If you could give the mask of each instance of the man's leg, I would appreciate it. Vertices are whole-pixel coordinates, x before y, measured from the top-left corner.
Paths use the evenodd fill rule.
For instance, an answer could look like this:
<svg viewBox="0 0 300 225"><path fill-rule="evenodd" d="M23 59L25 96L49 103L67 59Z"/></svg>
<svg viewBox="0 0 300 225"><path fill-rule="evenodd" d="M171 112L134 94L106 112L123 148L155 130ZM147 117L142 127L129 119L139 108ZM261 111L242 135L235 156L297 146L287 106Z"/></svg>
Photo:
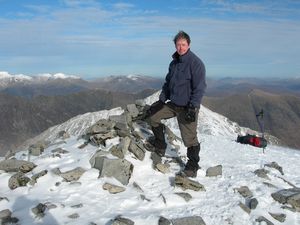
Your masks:
<svg viewBox="0 0 300 225"><path fill-rule="evenodd" d="M182 110L177 117L178 122L181 134L184 144L187 148L187 153L188 161L185 167L184 172L187 176L192 177L196 177L197 175L197 171L199 168L198 162L200 161L199 153L200 151L200 145L197 138L197 128L198 114L199 110L197 110L196 115L196 121L194 122L186 122L185 117L185 110Z"/></svg>
<svg viewBox="0 0 300 225"><path fill-rule="evenodd" d="M155 148L155 152L161 156L164 156L167 145L165 141L164 130L164 126L161 122L162 119L166 119L174 117L176 115L175 111L166 104L165 104L162 109L155 113L156 114L151 115L149 119L152 130L155 138L154 139L149 141L154 147Z"/></svg>

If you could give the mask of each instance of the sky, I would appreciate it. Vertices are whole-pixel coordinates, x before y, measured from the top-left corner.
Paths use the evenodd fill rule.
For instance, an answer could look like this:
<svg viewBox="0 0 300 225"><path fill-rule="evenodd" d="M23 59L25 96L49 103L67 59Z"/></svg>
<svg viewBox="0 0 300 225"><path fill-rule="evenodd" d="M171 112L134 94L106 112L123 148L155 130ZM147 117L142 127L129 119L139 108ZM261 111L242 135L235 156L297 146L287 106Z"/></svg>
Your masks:
<svg viewBox="0 0 300 225"><path fill-rule="evenodd" d="M104 1L96 0L28 0L24 1L14 0L0 0L0 71L7 71L11 74L37 75L43 73L62 73L79 76L83 78L93 78L102 76L135 74L162 77L166 75L171 58L175 50L173 42L173 38L179 30L183 30L191 36L191 50L199 56L205 64L208 77L300 77L300 0L263 0L259 1L211 0L153 0L149 1L135 0L122 1L108 0Z"/></svg>

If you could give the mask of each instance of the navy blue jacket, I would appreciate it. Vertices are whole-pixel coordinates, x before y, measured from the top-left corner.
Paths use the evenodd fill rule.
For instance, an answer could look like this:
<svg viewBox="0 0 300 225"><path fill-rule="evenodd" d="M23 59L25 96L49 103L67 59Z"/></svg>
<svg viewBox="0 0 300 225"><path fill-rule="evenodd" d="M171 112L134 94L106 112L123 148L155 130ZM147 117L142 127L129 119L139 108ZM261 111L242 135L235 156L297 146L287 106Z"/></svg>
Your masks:
<svg viewBox="0 0 300 225"><path fill-rule="evenodd" d="M206 74L205 67L202 61L190 50L188 50L187 53L181 56L176 52L173 55L173 59L169 66L169 71L166 77L159 99L164 102L167 100L171 100L171 102L179 106L186 106L191 105L195 107L199 108L206 88Z"/></svg>

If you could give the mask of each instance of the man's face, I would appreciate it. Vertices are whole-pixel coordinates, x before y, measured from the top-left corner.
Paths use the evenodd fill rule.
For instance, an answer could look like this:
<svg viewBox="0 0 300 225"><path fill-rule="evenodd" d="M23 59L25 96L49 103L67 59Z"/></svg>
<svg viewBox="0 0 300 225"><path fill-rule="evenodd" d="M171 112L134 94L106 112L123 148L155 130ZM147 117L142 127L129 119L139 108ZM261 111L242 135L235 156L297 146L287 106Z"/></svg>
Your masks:
<svg viewBox="0 0 300 225"><path fill-rule="evenodd" d="M178 54L180 55L184 55L188 50L189 49L189 45L186 39L178 39L176 43L176 47L175 45Z"/></svg>

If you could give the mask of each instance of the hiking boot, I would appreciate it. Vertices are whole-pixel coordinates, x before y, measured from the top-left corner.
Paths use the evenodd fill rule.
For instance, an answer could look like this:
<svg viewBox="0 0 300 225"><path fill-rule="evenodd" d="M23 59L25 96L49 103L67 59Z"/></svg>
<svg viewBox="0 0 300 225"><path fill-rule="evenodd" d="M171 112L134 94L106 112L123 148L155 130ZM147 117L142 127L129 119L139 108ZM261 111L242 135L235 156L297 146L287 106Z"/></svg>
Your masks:
<svg viewBox="0 0 300 225"><path fill-rule="evenodd" d="M166 147L158 146L157 141L155 138L156 137L150 137L144 144L144 146L148 151L157 153L160 157L163 157L165 155Z"/></svg>
<svg viewBox="0 0 300 225"><path fill-rule="evenodd" d="M200 144L196 145L198 146L194 146L188 147L187 152L188 161L183 171L184 174L188 177L195 177L197 176L197 172L200 167L199 167L198 163L200 159L199 155L200 149Z"/></svg>

